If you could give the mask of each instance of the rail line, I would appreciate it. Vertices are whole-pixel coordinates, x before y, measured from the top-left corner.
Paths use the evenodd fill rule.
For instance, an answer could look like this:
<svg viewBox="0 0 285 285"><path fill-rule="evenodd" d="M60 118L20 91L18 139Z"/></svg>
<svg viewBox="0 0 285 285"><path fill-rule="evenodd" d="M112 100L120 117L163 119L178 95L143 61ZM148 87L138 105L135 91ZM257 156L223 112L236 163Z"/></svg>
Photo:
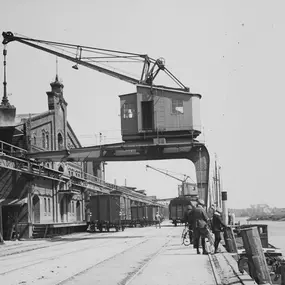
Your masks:
<svg viewBox="0 0 285 285"><path fill-rule="evenodd" d="M75 274L63 280L58 283L54 284L57 285L62 285L78 276L79 276L96 267L100 265L117 257L118 256L123 254L130 250L131 250L136 247L148 241L149 239L148 237L141 242L130 247L112 256L94 264Z"/></svg>
<svg viewBox="0 0 285 285"><path fill-rule="evenodd" d="M209 254L208 256L211 266L216 285L220 285L227 284L229 283L225 283L224 280L222 280L220 275L218 271L219 267L220 268L222 272L222 269L220 263L217 258L214 254ZM238 279L235 281L235 285L236 284L246 285L248 281L252 281L252 279L245 279L243 280L238 274L224 254L222 254L222 257L226 262L231 269L235 278ZM208 245L207 246L208 248Z"/></svg>
<svg viewBox="0 0 285 285"><path fill-rule="evenodd" d="M38 250L46 248L50 248L62 245L67 243L80 242L87 240L89 239L84 237L87 237L91 235L88 233L87 233L79 237L78 240L72 240L72 236L70 240L68 240L70 237L64 240L60 240L60 239L53 241L49 241L52 242L48 245L46 245L35 247L33 246L35 245L29 245L28 248L27 248L26 244L23 251L12 252L5 254L0 255L0 260L4 258L5 257L20 254L27 252ZM23 247L23 245L19 245L17 246L12 246L8 248L4 248L1 253L4 251L9 251ZM97 233L96 236L100 237L104 237L106 233Z"/></svg>
<svg viewBox="0 0 285 285"><path fill-rule="evenodd" d="M143 271L152 260L160 254L163 249L164 251L165 246L169 243L171 239L170 239L162 245L161 248L154 253L149 256L144 262L144 263L139 266L133 271L132 270L131 275L122 280L120 283L117 284L122 285L127 285L131 284L132 281Z"/></svg>
<svg viewBox="0 0 285 285"><path fill-rule="evenodd" d="M78 249L70 251L66 253L62 254L58 254L51 257L46 258L42 258L36 262L30 263L30 264L19 267L0 273L0 276L4 276L12 272L13 272L30 267L36 265L37 265L46 261L52 260L58 258L56 257L61 257L69 255L75 253L79 251L83 251L91 249L89 244L88 246ZM104 244L108 243L110 241L106 240L108 241L103 241L103 242L95 246L92 246L92 248L96 248L101 246ZM71 242L67 242L65 243L69 243Z"/></svg>

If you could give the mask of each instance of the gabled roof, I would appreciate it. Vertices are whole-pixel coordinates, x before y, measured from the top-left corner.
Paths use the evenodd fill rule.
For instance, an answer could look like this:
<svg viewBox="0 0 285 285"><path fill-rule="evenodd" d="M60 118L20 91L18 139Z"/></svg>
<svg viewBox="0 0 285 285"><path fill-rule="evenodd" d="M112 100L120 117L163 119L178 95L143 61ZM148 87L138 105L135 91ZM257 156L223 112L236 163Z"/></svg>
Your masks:
<svg viewBox="0 0 285 285"><path fill-rule="evenodd" d="M77 144L78 142L79 147L83 147L82 146L79 140L73 130L68 121L67 122L67 127L76 140Z"/></svg>
<svg viewBox="0 0 285 285"><path fill-rule="evenodd" d="M16 119L20 120L23 124L26 120L30 119L33 121L46 117L52 114L54 114L54 110L50 110L52 111L47 111L40 113L21 114L18 114L16 115ZM67 120L67 125L68 129L72 135L75 139L80 148L82 146L74 131L73 130L68 121Z"/></svg>

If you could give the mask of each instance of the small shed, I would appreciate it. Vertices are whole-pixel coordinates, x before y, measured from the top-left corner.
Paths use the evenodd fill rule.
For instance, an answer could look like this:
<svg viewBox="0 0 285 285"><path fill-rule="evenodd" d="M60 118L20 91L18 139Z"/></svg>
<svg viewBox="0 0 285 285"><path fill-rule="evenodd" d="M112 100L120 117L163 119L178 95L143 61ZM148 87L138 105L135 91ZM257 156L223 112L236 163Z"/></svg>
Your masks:
<svg viewBox="0 0 285 285"><path fill-rule="evenodd" d="M164 87L155 87L143 85L137 85L137 92L135 93L120 95L121 121L122 137L124 141L128 141L161 138L186 137L195 138L201 133L200 110L200 103L201 95L191 93L186 91Z"/></svg>

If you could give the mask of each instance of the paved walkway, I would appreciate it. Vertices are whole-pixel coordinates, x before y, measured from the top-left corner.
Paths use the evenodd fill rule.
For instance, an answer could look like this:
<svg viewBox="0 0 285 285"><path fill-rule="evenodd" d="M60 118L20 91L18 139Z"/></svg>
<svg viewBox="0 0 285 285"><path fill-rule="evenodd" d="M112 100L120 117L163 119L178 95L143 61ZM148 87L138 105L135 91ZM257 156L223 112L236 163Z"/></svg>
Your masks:
<svg viewBox="0 0 285 285"><path fill-rule="evenodd" d="M75 284L86 285L90 284L103 285L119 284L124 285L146 285L189 284L199 285L206 284L210 285L221 284L240 284L240 277L249 285L254 284L247 275L236 274L237 270L236 262L230 257L232 265L224 258L225 254L221 253L212 256L204 255L197 255L192 246L185 246L181 244L181 233L184 227L173 227L165 222L160 230L153 227L127 229L123 232L97 233L83 233L64 236L55 239L9 242L0 246L0 284L10 285L29 284L34 285Z"/></svg>

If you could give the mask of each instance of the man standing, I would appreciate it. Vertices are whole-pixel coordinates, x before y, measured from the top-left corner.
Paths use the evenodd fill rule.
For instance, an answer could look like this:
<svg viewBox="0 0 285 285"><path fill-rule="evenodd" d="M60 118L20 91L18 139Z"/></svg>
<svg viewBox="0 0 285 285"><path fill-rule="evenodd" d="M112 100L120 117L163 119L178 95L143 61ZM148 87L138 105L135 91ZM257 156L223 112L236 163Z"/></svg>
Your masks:
<svg viewBox="0 0 285 285"><path fill-rule="evenodd" d="M212 223L212 230L215 236L214 246L215 248L215 253L219 252L218 251L218 247L221 240L221 232L226 226L223 222L221 216L222 210L219 208L217 208L213 216Z"/></svg>
<svg viewBox="0 0 285 285"><path fill-rule="evenodd" d="M155 217L156 223L156 229L159 224L159 228L161 228L161 217L159 213L160 212L157 212Z"/></svg>
<svg viewBox="0 0 285 285"><path fill-rule="evenodd" d="M205 238L207 237L208 233L208 228L207 228L209 221L209 219L204 208L203 208L205 204L203 199L199 199L197 205L197 207L193 209L193 219L194 239L194 248L196 248L197 252L197 254L200 254L199 246L200 240L201 237L201 243L203 251L203 254L208 254L207 250L206 249Z"/></svg>

